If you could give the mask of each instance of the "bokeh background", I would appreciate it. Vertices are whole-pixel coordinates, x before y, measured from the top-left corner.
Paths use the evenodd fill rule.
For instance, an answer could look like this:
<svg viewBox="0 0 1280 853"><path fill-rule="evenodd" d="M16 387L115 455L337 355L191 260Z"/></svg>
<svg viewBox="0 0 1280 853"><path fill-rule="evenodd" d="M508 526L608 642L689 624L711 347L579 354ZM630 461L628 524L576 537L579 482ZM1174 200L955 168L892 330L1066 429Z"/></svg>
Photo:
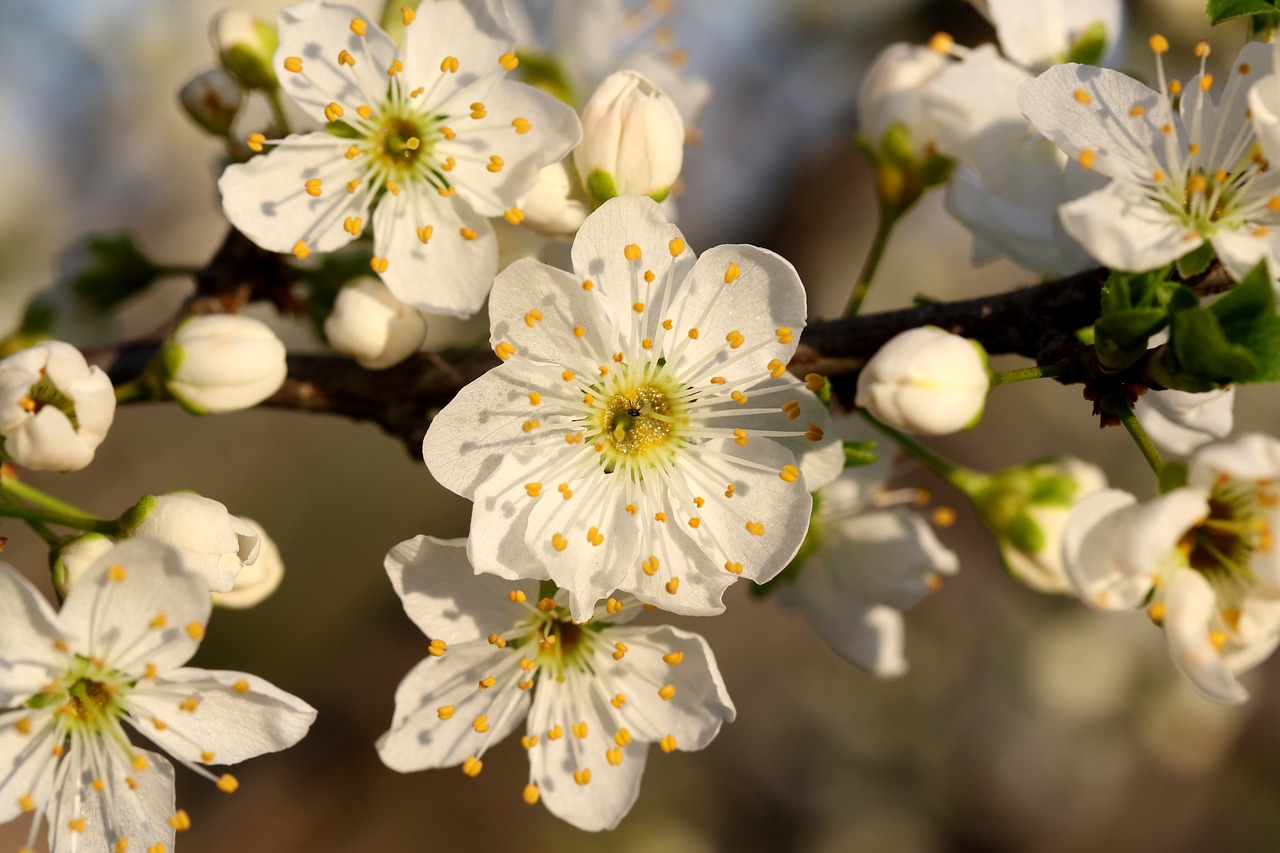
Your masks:
<svg viewBox="0 0 1280 853"><path fill-rule="evenodd" d="M704 752L652 755L639 802L619 829L605 837L580 832L519 801L527 760L515 741L493 749L475 780L451 769L403 776L381 766L371 744L390 722L394 686L425 653L425 640L403 615L380 565L389 546L417 534L465 535L469 506L435 485L420 459L370 425L266 410L197 420L168 405L126 406L89 470L30 480L100 515L114 516L146 493L192 488L264 523L283 553L289 571L277 595L253 611L217 613L197 665L252 670L313 703L321 713L310 737L287 754L250 761L237 770L243 787L231 798L180 769L177 796L195 825L179 842L186 853L541 850L700 853L707 851L1273 851L1280 842L1280 663L1273 659L1247 679L1254 699L1240 709L1214 706L1196 697L1171 668L1159 632L1140 617L1104 616L1023 589L1001 574L992 544L965 510L941 538L962 553L962 572L908 614L909 674L893 682L877 682L852 672L820 643L797 614L733 589L725 616L682 623L709 638L740 715ZM11 328L30 293L54 280L56 254L85 232L127 230L162 263L200 264L226 231L214 185L221 150L178 110L177 88L212 62L206 25L223 0L0 0L0 325ZM813 317L837 314L870 240L875 217L868 172L851 144L859 76L883 45L947 30L968 45L991 39L990 27L962 0L685 0L670 20L694 71L711 79L717 93L700 124L703 142L687 156L680 220L692 247L754 241L791 259L810 288ZM1076 389L1034 382L996 391L980 428L936 445L975 467L995 468L1054 452L1073 452L1102 464L1122 487L1151 493L1142 463L1119 430L1098 431ZM903 306L918 294L945 299L989 293L1035 279L1010 264L969 265L969 239L931 193L898 229L867 308ZM1150 0L1130 5L1129 69L1151 77L1146 34L1163 31L1182 57L1207 33L1199 0ZM190 283L174 277L115 317L125 338L152 333L189 291ZM44 546L19 525L4 522L5 557L49 592ZM1243 389L1237 428L1277 431L1274 392ZM1227 26L1212 34L1218 60L1230 61L1245 33ZM939 504L956 506L956 496L908 465L901 481L930 486ZM277 325L297 350L322 346L301 322ZM0 850L20 847L28 827L23 821L0 827ZM241 5L271 19L279 4L250 0Z"/></svg>

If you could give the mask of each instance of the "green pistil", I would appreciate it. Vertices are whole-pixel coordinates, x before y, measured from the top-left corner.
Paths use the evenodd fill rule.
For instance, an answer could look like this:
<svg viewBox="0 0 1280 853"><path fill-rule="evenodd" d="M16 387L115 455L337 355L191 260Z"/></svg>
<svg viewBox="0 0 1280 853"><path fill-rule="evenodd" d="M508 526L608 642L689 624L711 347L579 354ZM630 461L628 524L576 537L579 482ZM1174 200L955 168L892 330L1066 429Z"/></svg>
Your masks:
<svg viewBox="0 0 1280 853"><path fill-rule="evenodd" d="M41 379L30 387L26 403L33 414L37 413L46 406L52 406L62 412L68 419L74 429L78 430L78 422L74 402L60 391L46 375L42 375Z"/></svg>
<svg viewBox="0 0 1280 853"><path fill-rule="evenodd" d="M1187 557L1189 566L1210 578L1225 581L1252 582L1254 578L1249 566L1253 553L1258 547L1265 530L1264 520L1258 513L1256 494L1252 488L1228 488L1212 490L1209 500L1209 516L1199 525L1188 532L1181 543Z"/></svg>

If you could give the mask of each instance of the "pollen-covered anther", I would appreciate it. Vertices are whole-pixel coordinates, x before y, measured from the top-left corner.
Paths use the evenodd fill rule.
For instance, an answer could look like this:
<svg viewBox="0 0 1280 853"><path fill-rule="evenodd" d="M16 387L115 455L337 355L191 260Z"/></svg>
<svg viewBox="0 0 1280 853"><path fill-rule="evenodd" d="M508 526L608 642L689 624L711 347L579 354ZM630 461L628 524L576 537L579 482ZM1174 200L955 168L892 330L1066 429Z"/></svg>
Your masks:
<svg viewBox="0 0 1280 853"><path fill-rule="evenodd" d="M303 68L303 62L301 58L296 56L286 57L283 63L283 67L288 71L292 73L300 73Z"/></svg>
<svg viewBox="0 0 1280 853"><path fill-rule="evenodd" d="M615 615L623 609L623 605L622 602L615 598L609 598L606 602L606 613L609 615Z"/></svg>
<svg viewBox="0 0 1280 853"><path fill-rule="evenodd" d="M345 217L343 224L343 230L354 236L358 236L362 230L363 222L361 217Z"/></svg>
<svg viewBox="0 0 1280 853"><path fill-rule="evenodd" d="M477 101L472 103L470 106L470 118L477 120L487 117L487 110L485 106L482 102Z"/></svg>
<svg viewBox="0 0 1280 853"><path fill-rule="evenodd" d="M225 793L234 793L239 787L239 783L236 777L230 774L222 774L218 779L215 786L221 791Z"/></svg>
<svg viewBox="0 0 1280 853"><path fill-rule="evenodd" d="M299 260L305 260L309 255L311 250L305 241L299 240L292 249L292 254Z"/></svg>
<svg viewBox="0 0 1280 853"><path fill-rule="evenodd" d="M730 262L727 267L724 276L724 281L726 284L734 282L736 280L740 277L740 266L735 262Z"/></svg>
<svg viewBox="0 0 1280 853"><path fill-rule="evenodd" d="M793 333L791 327L778 327L775 332L779 343L788 344L793 341Z"/></svg>
<svg viewBox="0 0 1280 853"><path fill-rule="evenodd" d="M518 207L514 206L503 212L503 218L512 225L517 225L524 221L525 215L523 211Z"/></svg>
<svg viewBox="0 0 1280 853"><path fill-rule="evenodd" d="M535 805L539 802L540 796L540 791L536 784L530 783L523 788L522 797L523 802L530 806Z"/></svg>
<svg viewBox="0 0 1280 853"><path fill-rule="evenodd" d="M190 638L194 640L199 640L203 638L205 631L204 627L201 623L193 621L189 623L185 626L185 631Z"/></svg>
<svg viewBox="0 0 1280 853"><path fill-rule="evenodd" d="M1198 174L1194 174L1187 179L1187 192L1191 194L1202 194L1208 191L1208 180L1204 175Z"/></svg>
<svg viewBox="0 0 1280 853"><path fill-rule="evenodd" d="M745 341L745 339L739 330L733 330L726 335L726 340L729 344L731 349L736 349L742 346Z"/></svg>
<svg viewBox="0 0 1280 853"><path fill-rule="evenodd" d="M554 741L560 739L563 735L563 729L559 724L555 724L547 731L546 735L548 739Z"/></svg>
<svg viewBox="0 0 1280 853"><path fill-rule="evenodd" d="M632 306L634 313L643 313L645 306L643 302L635 302Z"/></svg>
<svg viewBox="0 0 1280 853"><path fill-rule="evenodd" d="M612 657L616 660L622 660L625 655L629 650L627 645L622 642L616 642L614 645L615 650L612 654Z"/></svg>
<svg viewBox="0 0 1280 853"><path fill-rule="evenodd" d="M1093 99L1091 95L1086 91L1082 89L1076 89L1073 93L1073 98L1079 103L1083 105L1087 105L1091 103Z"/></svg>
<svg viewBox="0 0 1280 853"><path fill-rule="evenodd" d="M351 32L358 36L365 36L367 29L367 22L360 18L353 18L350 22L350 28Z"/></svg>
<svg viewBox="0 0 1280 853"><path fill-rule="evenodd" d="M655 273L651 270L645 270L642 277L646 283L651 283L656 279Z"/></svg>
<svg viewBox="0 0 1280 853"><path fill-rule="evenodd" d="M623 760L623 754L622 750L616 747L607 749L606 754L606 761L612 766L619 766Z"/></svg>
<svg viewBox="0 0 1280 853"><path fill-rule="evenodd" d="M1164 36L1157 34L1153 34L1148 41L1150 49L1157 55L1166 53L1169 49L1169 42Z"/></svg>
<svg viewBox="0 0 1280 853"><path fill-rule="evenodd" d="M1078 158L1079 164L1085 169L1094 169L1096 161L1096 151L1087 148L1080 151Z"/></svg>
<svg viewBox="0 0 1280 853"><path fill-rule="evenodd" d="M1146 109L1142 104L1135 104L1128 110L1128 115L1135 118L1145 116Z"/></svg>
<svg viewBox="0 0 1280 853"><path fill-rule="evenodd" d="M389 267L389 259L385 257L379 257L375 256L371 258L370 266L373 271L380 274L386 272Z"/></svg>
<svg viewBox="0 0 1280 853"><path fill-rule="evenodd" d="M532 128L532 126L528 119L519 117L512 121L511 125L515 130L517 134L523 134L529 132Z"/></svg>
<svg viewBox="0 0 1280 853"><path fill-rule="evenodd" d="M399 58L395 58L388 68L387 71L388 76L394 76L402 71L404 66L402 62Z"/></svg>
<svg viewBox="0 0 1280 853"><path fill-rule="evenodd" d="M354 67L356 63L353 55L348 50L344 49L339 52L337 61L340 66Z"/></svg>
<svg viewBox="0 0 1280 853"><path fill-rule="evenodd" d="M474 241L478 236L478 232L468 227L462 227L459 232L462 238L467 241Z"/></svg>
<svg viewBox="0 0 1280 853"><path fill-rule="evenodd" d="M587 541L593 546L599 547L603 543L605 538L603 534L599 531L597 527L593 526L589 529L586 537Z"/></svg>
<svg viewBox="0 0 1280 853"><path fill-rule="evenodd" d="M562 533L556 532L551 538L551 544L554 549L561 552L565 550L568 546L568 541Z"/></svg>
<svg viewBox="0 0 1280 853"><path fill-rule="evenodd" d="M522 422L522 431L527 434L532 432L541 426L540 420L533 419ZM566 499L572 494L565 494Z"/></svg>
<svg viewBox="0 0 1280 853"><path fill-rule="evenodd" d="M513 603L522 604L526 602L526 594L521 590L517 589L513 589L508 592L508 600Z"/></svg>
<svg viewBox="0 0 1280 853"><path fill-rule="evenodd" d="M797 483L800 473L797 467L793 465L785 465L779 473L779 477L785 482L792 483Z"/></svg>
<svg viewBox="0 0 1280 853"><path fill-rule="evenodd" d="M950 53L955 43L954 39L949 33L943 32L937 32L929 39L927 44L930 50L942 55L946 55Z"/></svg>
<svg viewBox="0 0 1280 853"><path fill-rule="evenodd" d="M756 536L762 536L764 533L764 527L762 523L757 521L746 521L745 528L749 534Z"/></svg>
<svg viewBox="0 0 1280 853"><path fill-rule="evenodd" d="M663 586L668 594L675 595L678 590L680 582L678 577L673 577Z"/></svg>
<svg viewBox="0 0 1280 853"><path fill-rule="evenodd" d="M731 399L739 405L743 405L749 401L749 397L740 391L735 389L730 395Z"/></svg>
<svg viewBox="0 0 1280 853"><path fill-rule="evenodd" d="M246 145L252 152L259 153L264 150L264 144L267 138L261 133L250 133L246 140Z"/></svg>
<svg viewBox="0 0 1280 853"><path fill-rule="evenodd" d="M488 163L486 166L487 171L494 173L500 172L506 163L503 158L497 155L491 155Z"/></svg>
<svg viewBox="0 0 1280 853"><path fill-rule="evenodd" d="M473 778L479 775L483 768L483 762L474 755L468 757L463 763L461 767L463 773L468 776Z"/></svg>
<svg viewBox="0 0 1280 853"><path fill-rule="evenodd" d="M450 55L445 57L440 64L440 69L442 73L455 73L459 70L460 64L459 59L455 56Z"/></svg>
<svg viewBox="0 0 1280 853"><path fill-rule="evenodd" d="M487 715L478 715L473 721L472 728L478 733L484 733L488 731L490 727L488 723Z"/></svg>
<svg viewBox="0 0 1280 853"><path fill-rule="evenodd" d="M429 225L417 227L416 232L420 242L424 245L428 243L433 235L433 226Z"/></svg>
<svg viewBox="0 0 1280 853"><path fill-rule="evenodd" d="M327 121L332 122L342 118L345 113L344 108L339 104L335 102L330 102L324 109L324 115Z"/></svg>
<svg viewBox="0 0 1280 853"><path fill-rule="evenodd" d="M662 700L667 701L674 697L677 691L675 686L672 684L667 684L658 689L658 695Z"/></svg>
<svg viewBox="0 0 1280 853"><path fill-rule="evenodd" d="M447 643L442 639L437 638L431 640L428 647L428 654L434 657L440 657L444 655L447 649Z"/></svg>
<svg viewBox="0 0 1280 853"><path fill-rule="evenodd" d="M556 606L555 598L550 597L544 597L538 601L537 605L536 605L539 610L549 613L555 610Z"/></svg>
<svg viewBox="0 0 1280 853"><path fill-rule="evenodd" d="M642 561L641 565L642 569L646 575L652 576L657 572L660 566L660 562L658 556L651 556Z"/></svg>
<svg viewBox="0 0 1280 853"><path fill-rule="evenodd" d="M509 342L501 341L495 346L494 351L497 356L503 361L507 360L517 352L517 348Z"/></svg>
<svg viewBox="0 0 1280 853"><path fill-rule="evenodd" d="M585 786L591 781L591 772L589 768L584 768L573 771L573 780L580 786Z"/></svg>
<svg viewBox="0 0 1280 853"><path fill-rule="evenodd" d="M494 686L496 679L492 676L488 676L478 681L478 689L488 689Z"/></svg>
<svg viewBox="0 0 1280 853"><path fill-rule="evenodd" d="M667 734L659 742L660 747L664 753L670 753L676 750L677 746L677 742L674 734Z"/></svg>
<svg viewBox="0 0 1280 853"><path fill-rule="evenodd" d="M825 434L822 428L815 424L810 424L804 435L806 439L814 442L821 441L824 437Z"/></svg>
<svg viewBox="0 0 1280 853"><path fill-rule="evenodd" d="M184 809L178 809L168 820L170 826L179 832L187 831L191 828L192 824L189 814Z"/></svg>

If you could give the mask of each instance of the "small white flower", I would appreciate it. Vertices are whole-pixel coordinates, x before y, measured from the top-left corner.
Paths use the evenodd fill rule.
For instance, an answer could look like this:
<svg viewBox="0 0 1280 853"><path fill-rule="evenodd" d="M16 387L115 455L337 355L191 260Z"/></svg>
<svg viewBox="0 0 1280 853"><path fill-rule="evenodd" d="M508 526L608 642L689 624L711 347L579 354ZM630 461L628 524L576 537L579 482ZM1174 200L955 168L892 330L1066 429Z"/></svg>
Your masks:
<svg viewBox="0 0 1280 853"><path fill-rule="evenodd" d="M32 469L66 471L82 469L92 461L96 449L105 437L114 417L116 402L113 386L108 376L95 366L90 367L76 347L57 341L47 341L18 352L0 361L0 452L19 464Z"/></svg>
<svg viewBox="0 0 1280 853"><path fill-rule="evenodd" d="M1231 433L1234 421L1233 414L1235 387L1198 393L1170 390L1150 392L1138 398L1134 411L1152 440L1162 451L1183 457L1212 440L1225 438Z"/></svg>
<svg viewBox="0 0 1280 853"><path fill-rule="evenodd" d="M948 57L933 48L903 43L894 43L885 48L863 75L857 103L859 131L865 135L873 148L879 148L886 132L891 126L899 124L905 127L918 156L923 157L936 153L937 131L924 103L927 84L938 76L949 64Z"/></svg>
<svg viewBox="0 0 1280 853"><path fill-rule="evenodd" d="M744 245L715 247L698 259L651 199L626 195L604 204L587 219L573 244L573 274L527 259L509 266L496 281L490 303L492 344L505 363L466 387L435 419L424 441L424 457L434 476L450 490L474 500L469 555L478 570L508 577L548 578L570 590L574 617L586 620L597 601L617 588L676 613L718 613L724 589L741 576L764 582L782 570L803 541L811 504L809 492L838 475L844 461L839 443L825 434L830 425L826 408L787 371L806 313L803 287L790 263L766 250Z"/></svg>
<svg viewBox="0 0 1280 853"><path fill-rule="evenodd" d="M893 445L881 441L877 449L881 457L873 464L850 469L815 495L816 510L809 535L814 548L794 570L794 578L784 577L777 587L779 599L800 609L816 633L841 657L857 668L882 679L906 673L904 610L941 584L941 576L955 574L960 566L958 556L942 544L927 523L918 514L899 507L880 507L888 496L881 493L892 462Z"/></svg>
<svg viewBox="0 0 1280 853"><path fill-rule="evenodd" d="M335 131L293 135L275 144L271 153L228 168L219 182L227 218L261 247L300 256L337 249L358 236L372 216L374 251L373 267L398 299L425 311L467 317L480 309L497 268L497 244L488 216L521 221L517 201L529 191L542 167L562 158L580 138L580 127L574 110L529 86L505 78L518 65L505 7L480 0L434 0L408 12L403 47L398 53L389 36L354 8L311 0L281 10L276 67L283 89L315 119ZM256 136L250 143L260 149L268 141Z"/></svg>
<svg viewBox="0 0 1280 853"><path fill-rule="evenodd" d="M210 39L222 67L234 76L247 88L276 89L278 82L273 67L273 55L280 41L275 28L266 21L242 9L225 9L214 15L210 27Z"/></svg>
<svg viewBox="0 0 1280 853"><path fill-rule="evenodd" d="M1104 43L1100 57L1104 63L1117 49L1123 37L1124 7L1122 0L971 0L981 13L991 21L1004 54L1024 68L1042 69L1065 60L1077 39L1091 29L1100 27Z"/></svg>
<svg viewBox="0 0 1280 853"><path fill-rule="evenodd" d="M378 752L387 766L402 772L459 765L469 777L481 772L485 750L511 733L527 717L527 734L520 739L530 759L529 783L522 794L526 804L544 803L553 814L583 830L613 829L635 802L651 742L666 752L702 749L735 714L709 646L700 636L668 626L632 627L625 624L643 608L633 597L621 596L598 608L593 622L581 625L570 618L562 596L539 599L538 583L474 575L460 541L446 542L421 536L392 548L384 564L408 615L430 639L429 656L406 676L398 688L392 728L378 741Z"/></svg>
<svg viewBox="0 0 1280 853"><path fill-rule="evenodd" d="M1202 446L1189 460L1187 485L1139 505L1131 494L1116 490L1104 490L1082 501L1071 515L1064 534L1064 559L1070 579L1083 600L1099 609L1122 610L1143 607L1153 621L1163 626L1173 661L1201 695L1221 703L1241 703L1249 695L1234 677L1268 657L1280 641L1280 553L1275 546L1275 531L1280 529L1280 440L1252 433L1232 442Z"/></svg>
<svg viewBox="0 0 1280 853"><path fill-rule="evenodd" d="M285 568L278 547L258 522L245 516L234 517L249 527L257 535L260 546L255 558L246 562L236 575L233 587L225 592L211 592L214 605L236 609L243 609L255 606L274 593L282 581Z"/></svg>
<svg viewBox="0 0 1280 853"><path fill-rule="evenodd" d="M284 345L267 325L253 318L226 314L193 316L183 322L166 342L160 355L166 391L184 407L195 414L224 413L249 408L268 398L279 389L287 375L286 350Z"/></svg>
<svg viewBox="0 0 1280 853"><path fill-rule="evenodd" d="M1175 114L1161 59L1169 44L1158 35L1150 40L1157 59L1158 92L1118 72L1073 64L1056 66L1019 89L1019 104L1029 120L1080 165L1112 179L1108 185L1060 207L1062 225L1104 266L1127 271L1145 271L1167 265L1208 243L1233 277L1242 278L1264 257L1280 272L1280 231L1272 231L1280 221L1280 173L1270 169L1255 150L1256 140L1245 99L1257 70L1268 59L1269 45L1247 43L1234 64L1220 104L1211 101L1212 76L1203 72L1208 44L1198 46L1202 73L1183 86L1179 109Z"/></svg>
<svg viewBox="0 0 1280 853"><path fill-rule="evenodd" d="M900 333L879 349L860 371L855 400L857 406L866 409L881 422L909 433L941 435L973 427L981 417L990 385L990 376L985 353L978 343L927 325Z"/></svg>
<svg viewBox="0 0 1280 853"><path fill-rule="evenodd" d="M239 786L231 774L214 775L206 766L234 764L254 756L287 748L303 738L316 714L309 705L251 674L184 667L204 634L211 606L204 583L185 568L177 552L155 542L129 541L104 554L72 590L58 615L9 565L0 564L0 704L10 710L0 712L0 822L28 813L34 817L26 847L31 848L42 818L49 822L49 847L56 853L172 849L175 832L191 825L186 811L174 809L174 771L166 757L133 745L121 724L128 724L189 769L230 793Z"/></svg>
<svg viewBox="0 0 1280 853"><path fill-rule="evenodd" d="M353 357L363 366L370 369L385 369L399 364L422 347L427 333L427 321L418 310L398 300L379 279L364 278L353 284L342 288L324 325L325 336L336 351Z"/></svg>
<svg viewBox="0 0 1280 853"><path fill-rule="evenodd" d="M189 568L204 577L209 591L224 592L233 589L237 575L259 556L261 541L255 529L244 520L230 514L221 502L188 492L172 492L165 494L145 497L127 512L123 522L129 536L155 540L173 546L181 552Z"/></svg>
<svg viewBox="0 0 1280 853"><path fill-rule="evenodd" d="M683 160L685 129L678 108L662 91L635 71L618 71L604 79L584 104L581 114L584 137L572 154L580 182L596 205L619 195L638 193L662 201L679 175Z"/></svg>

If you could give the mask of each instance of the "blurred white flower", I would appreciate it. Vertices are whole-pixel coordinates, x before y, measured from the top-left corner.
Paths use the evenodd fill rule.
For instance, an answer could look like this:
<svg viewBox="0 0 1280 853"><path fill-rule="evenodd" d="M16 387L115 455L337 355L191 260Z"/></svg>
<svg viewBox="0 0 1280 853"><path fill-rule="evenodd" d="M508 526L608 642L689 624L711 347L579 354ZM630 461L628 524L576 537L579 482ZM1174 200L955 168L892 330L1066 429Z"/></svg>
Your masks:
<svg viewBox="0 0 1280 853"><path fill-rule="evenodd" d="M587 218L573 245L573 274L527 259L514 263L497 278L490 302L491 342L504 363L465 388L434 418L424 443L424 457L433 475L447 488L474 501L469 556L478 571L508 577L549 578L569 591L574 618L587 619L598 600L619 589L648 603L681 613L719 613L723 591L741 576L763 582L781 571L803 541L811 505L809 490L836 477L844 464L840 443L825 435L830 423L826 407L786 370L806 317L805 295L799 278L787 260L763 249L745 245L716 247L698 258L652 200L632 195L609 201Z"/></svg>
<svg viewBox="0 0 1280 853"><path fill-rule="evenodd" d="M990 385L990 375L985 352L976 342L931 326L924 326L901 333L882 346L859 373L855 404L866 409L880 422L909 433L939 435L970 428L980 420Z"/></svg>
<svg viewBox="0 0 1280 853"><path fill-rule="evenodd" d="M210 39L221 66L244 86L251 89L275 89L279 84L273 67L273 56L279 44L279 38L275 28L268 22L242 9L225 9L214 15L210 27Z"/></svg>
<svg viewBox="0 0 1280 853"><path fill-rule="evenodd" d="M544 167L539 173L537 181L520 206L524 214L523 225L546 237L561 240L568 240L572 238L590 211L588 204L565 162L560 162Z"/></svg>
<svg viewBox="0 0 1280 853"><path fill-rule="evenodd" d="M403 49L398 52L387 34L352 7L320 2L301 3L281 10L276 68L283 88L298 105L333 132L309 133L271 142L272 152L226 169L219 183L228 220L262 247L298 256L335 250L360 235L370 215L374 231L373 268L398 298L424 311L466 317L481 308L497 268L497 244L488 217L503 216L516 223L523 215L515 203L531 189L541 168L562 158L581 137L575 111L545 94L505 76L518 65L505 7L482 0L434 0L415 13L407 10ZM269 142L258 135L249 142L259 150Z"/></svg>
<svg viewBox="0 0 1280 853"><path fill-rule="evenodd" d="M0 705L9 707L0 717L0 822L33 813L32 840L43 818L49 821L49 847L55 851L171 850L176 832L191 826L186 811L175 810L173 766L162 755L133 746L121 725L127 723L179 762L229 794L239 787L234 775L212 773L206 765L226 765L292 746L305 735L316 714L305 702L250 674L184 667L203 637L211 605L204 583L185 568L177 552L156 542L124 542L101 556L70 593L58 615L10 566L0 563Z"/></svg>
<svg viewBox="0 0 1280 853"><path fill-rule="evenodd" d="M0 361L0 453L19 464L32 469L66 471L82 469L91 463L96 449L105 438L114 418L116 400L113 386L108 376L95 366L90 367L76 347L57 341L47 341L20 351Z"/></svg>
<svg viewBox="0 0 1280 853"><path fill-rule="evenodd" d="M385 369L399 364L422 347L427 331L427 321L418 310L398 300L380 280L369 277L342 288L324 325L325 336L336 351L353 357L363 366L370 369Z"/></svg>
<svg viewBox="0 0 1280 853"><path fill-rule="evenodd" d="M907 132L916 156L922 159L936 152L937 131L924 102L927 84L937 77L951 63L946 55L929 47L895 42L884 48L864 74L860 85L857 105L859 130L874 149L880 147L887 131L894 125L901 125Z"/></svg>
<svg viewBox="0 0 1280 853"><path fill-rule="evenodd" d="M583 138L572 154L579 180L594 204L598 205L616 196L637 193L662 201L679 175L682 167L685 129L679 111L665 94L640 74L628 70L616 72L605 78L586 101L581 112Z"/></svg>
<svg viewBox="0 0 1280 853"><path fill-rule="evenodd" d="M993 24L1002 52L1013 61L1027 69L1042 69L1074 58L1072 54L1087 50L1097 54L1086 60L1096 64L1111 64L1123 40L1125 10L1122 0L970 0ZM1086 39L1094 44L1082 44Z"/></svg>
<svg viewBox="0 0 1280 853"><path fill-rule="evenodd" d="M1264 661L1280 642L1280 552L1275 548L1274 531L1280 528L1280 440L1252 433L1230 443L1204 445L1189 459L1187 485L1140 505L1129 493L1108 489L1083 500L1071 514L1064 536L1064 559L1069 577L1082 599L1098 609L1121 610L1143 607L1153 621L1163 626L1172 661L1204 697L1220 703L1240 703L1249 695L1234 677Z"/></svg>
<svg viewBox="0 0 1280 853"><path fill-rule="evenodd" d="M1134 411L1151 439L1162 451L1183 457L1212 440L1226 438L1232 431L1234 421L1233 412L1236 391L1234 387L1198 393L1170 390L1149 392L1138 398Z"/></svg>
<svg viewBox="0 0 1280 853"><path fill-rule="evenodd" d="M636 801L650 743L657 743L664 752L703 749L735 713L708 644L698 635L668 626L632 627L625 625L643 609L632 596L620 596L595 609L592 622L582 625L570 618L563 593L540 600L538 583L475 575L461 540L447 542L421 536L392 548L384 564L408 615L430 639L429 654L398 686L392 727L376 744L385 764L402 772L459 765L469 777L481 773L484 753L528 718L527 734L520 739L530 759L529 782L522 797L530 806L540 801L556 816L583 830L613 829Z"/></svg>
<svg viewBox="0 0 1280 853"><path fill-rule="evenodd" d="M90 531L58 546L52 555L53 566L52 570L53 582L60 596L64 599L100 556L112 548L117 543L111 537Z"/></svg>
<svg viewBox="0 0 1280 853"><path fill-rule="evenodd" d="M257 559L261 546L259 535L246 521L230 514L220 502L189 492L172 492L155 496L146 496L126 512L122 524L128 536L155 540L175 547L182 555L189 568L204 577L209 591L223 592L233 589L238 575L245 565Z"/></svg>
<svg viewBox="0 0 1280 853"><path fill-rule="evenodd" d="M166 391L186 409L197 414L224 413L249 408L268 398L279 389L287 375L286 352L284 345L267 325L255 319L238 315L204 315L190 317L179 326L165 343L160 354Z"/></svg>

